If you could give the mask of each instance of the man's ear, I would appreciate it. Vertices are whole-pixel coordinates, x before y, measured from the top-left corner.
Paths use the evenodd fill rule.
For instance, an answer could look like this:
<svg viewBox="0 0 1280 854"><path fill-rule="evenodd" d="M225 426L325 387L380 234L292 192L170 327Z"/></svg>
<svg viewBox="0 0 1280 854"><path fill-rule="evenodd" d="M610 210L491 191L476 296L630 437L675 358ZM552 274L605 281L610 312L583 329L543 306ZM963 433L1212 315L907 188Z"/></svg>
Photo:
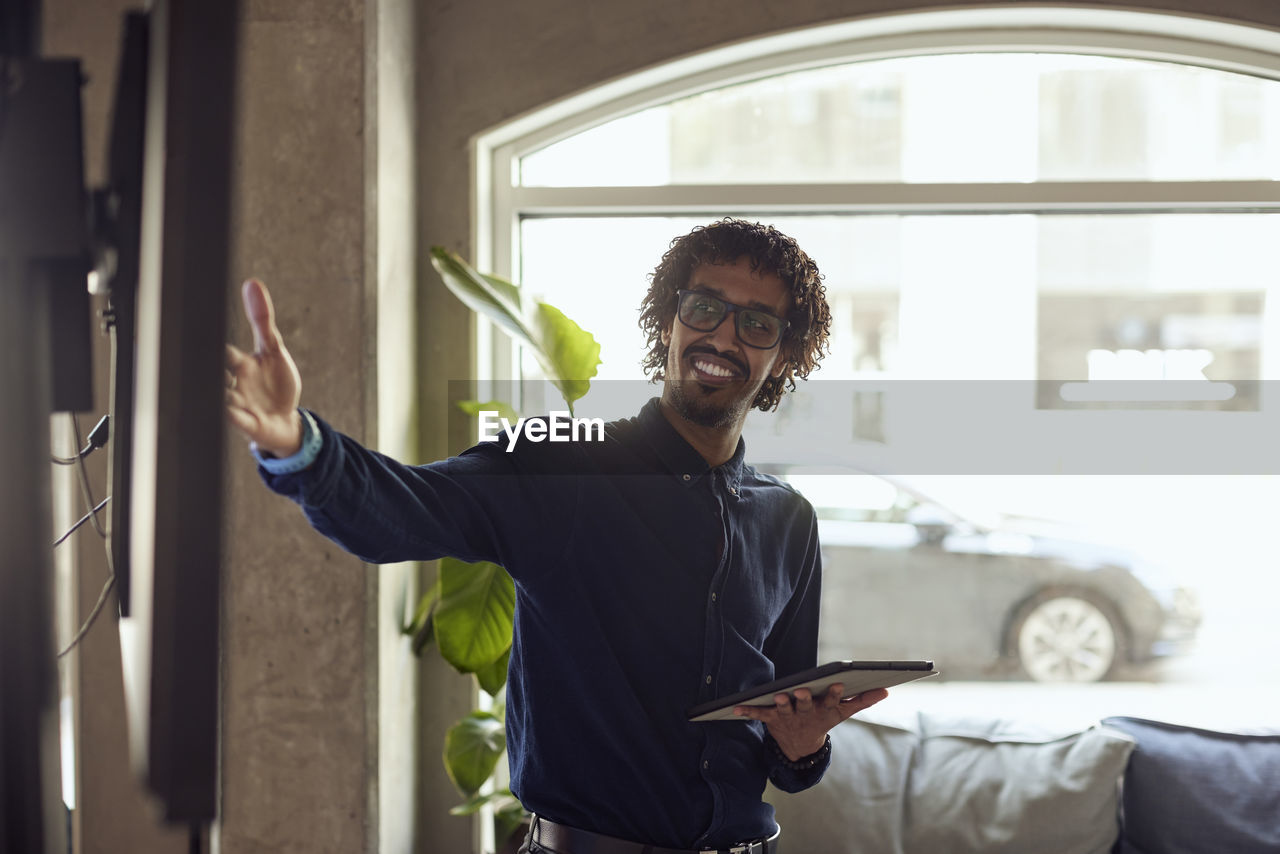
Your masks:
<svg viewBox="0 0 1280 854"><path fill-rule="evenodd" d="M780 378L785 371L789 363L787 359L780 354L770 373L773 378Z"/></svg>
<svg viewBox="0 0 1280 854"><path fill-rule="evenodd" d="M664 347L669 347L671 338L671 332L670 328L663 330L660 336L660 339Z"/></svg>

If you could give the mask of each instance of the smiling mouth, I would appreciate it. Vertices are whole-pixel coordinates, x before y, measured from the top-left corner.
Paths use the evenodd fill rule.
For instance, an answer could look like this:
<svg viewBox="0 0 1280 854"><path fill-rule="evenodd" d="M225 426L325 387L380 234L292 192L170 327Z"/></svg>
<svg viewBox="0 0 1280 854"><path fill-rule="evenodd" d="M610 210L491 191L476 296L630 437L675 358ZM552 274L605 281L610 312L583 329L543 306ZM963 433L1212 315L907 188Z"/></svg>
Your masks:
<svg viewBox="0 0 1280 854"><path fill-rule="evenodd" d="M720 385L740 380L744 376L744 372L724 358L710 358L706 355L696 354L688 358L699 382L710 385Z"/></svg>
<svg viewBox="0 0 1280 854"><path fill-rule="evenodd" d="M702 360L695 360L694 365L697 370L715 377L724 378L732 378L735 374L731 371L718 365Z"/></svg>

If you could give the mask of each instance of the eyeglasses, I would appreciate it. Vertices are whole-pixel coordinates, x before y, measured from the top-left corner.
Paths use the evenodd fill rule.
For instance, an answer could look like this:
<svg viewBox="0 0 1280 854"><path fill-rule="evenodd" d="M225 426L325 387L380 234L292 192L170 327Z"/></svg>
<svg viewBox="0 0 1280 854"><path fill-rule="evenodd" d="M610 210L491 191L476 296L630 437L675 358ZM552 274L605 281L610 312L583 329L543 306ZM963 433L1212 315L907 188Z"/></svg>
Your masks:
<svg viewBox="0 0 1280 854"><path fill-rule="evenodd" d="M683 324L692 329L702 332L713 332L731 311L735 314L735 328L738 339L745 345L759 349L770 349L777 344L782 334L789 327L789 321L764 311L745 307L723 300L704 291L677 290L678 300L678 317Z"/></svg>

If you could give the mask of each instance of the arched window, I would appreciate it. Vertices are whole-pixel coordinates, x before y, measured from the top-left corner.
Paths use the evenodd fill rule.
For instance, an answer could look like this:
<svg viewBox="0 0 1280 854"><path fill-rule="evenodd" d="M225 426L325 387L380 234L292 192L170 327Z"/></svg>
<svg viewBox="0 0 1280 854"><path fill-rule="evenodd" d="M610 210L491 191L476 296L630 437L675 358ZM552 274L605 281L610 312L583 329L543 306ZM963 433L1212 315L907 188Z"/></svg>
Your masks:
<svg viewBox="0 0 1280 854"><path fill-rule="evenodd" d="M1134 693L1122 710L1090 700L1072 709L1085 715L1170 709L1208 724L1215 709L1185 706L1206 690L1259 691L1207 665L1229 648L1265 647L1267 621L1257 602L1280 550L1262 532L1280 493L1276 455L1257 459L1280 406L1263 383L1280 375L1280 277L1274 259L1280 231L1280 36L1226 24L1124 11L1026 8L931 12L856 21L737 45L607 84L487 134L477 144L477 259L560 307L604 342L599 387L637 379L644 343L635 323L647 276L673 237L727 214L768 221L797 238L823 269L835 320L830 354L820 371L773 415L752 416L748 456L790 478L820 509L827 563L823 657L934 658L949 676L949 704L967 679L1109 680L1162 686ZM507 356L483 336L486 371L503 376ZM1154 379L1187 381L1159 387L1166 400L1138 400ZM1046 518L1104 530L1066 533ZM978 706L991 703L989 684L971 694Z"/></svg>

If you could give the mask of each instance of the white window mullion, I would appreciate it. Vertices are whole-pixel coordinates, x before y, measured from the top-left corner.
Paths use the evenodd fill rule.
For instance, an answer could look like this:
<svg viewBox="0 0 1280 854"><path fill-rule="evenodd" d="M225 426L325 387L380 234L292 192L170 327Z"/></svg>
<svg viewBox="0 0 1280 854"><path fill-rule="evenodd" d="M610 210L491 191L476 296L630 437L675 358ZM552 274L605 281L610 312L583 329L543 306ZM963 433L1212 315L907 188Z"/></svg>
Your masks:
<svg viewBox="0 0 1280 854"><path fill-rule="evenodd" d="M713 214L727 210L747 212L872 213L1059 212L1147 212L1280 211L1280 182L1275 181L1189 182L1078 182L903 184L681 185L628 187L510 188L510 203L520 216L638 215L655 214Z"/></svg>

